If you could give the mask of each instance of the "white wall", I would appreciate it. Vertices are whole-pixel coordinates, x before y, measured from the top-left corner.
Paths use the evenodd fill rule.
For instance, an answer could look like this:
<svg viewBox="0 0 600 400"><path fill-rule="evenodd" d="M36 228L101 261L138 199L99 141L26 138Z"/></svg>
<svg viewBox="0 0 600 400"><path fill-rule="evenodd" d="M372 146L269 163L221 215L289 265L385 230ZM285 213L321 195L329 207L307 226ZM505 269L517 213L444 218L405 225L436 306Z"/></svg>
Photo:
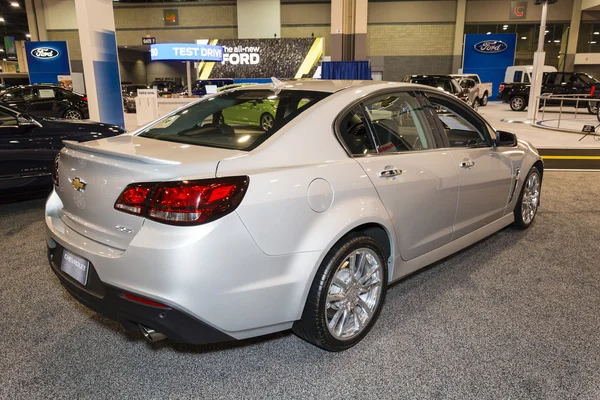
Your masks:
<svg viewBox="0 0 600 400"><path fill-rule="evenodd" d="M274 38L275 33L279 39L281 36L281 23L280 0L237 0L237 6L238 38L242 39L255 38Z"/></svg>
<svg viewBox="0 0 600 400"><path fill-rule="evenodd" d="M47 30L78 29L74 0L43 0L44 14L44 18Z"/></svg>

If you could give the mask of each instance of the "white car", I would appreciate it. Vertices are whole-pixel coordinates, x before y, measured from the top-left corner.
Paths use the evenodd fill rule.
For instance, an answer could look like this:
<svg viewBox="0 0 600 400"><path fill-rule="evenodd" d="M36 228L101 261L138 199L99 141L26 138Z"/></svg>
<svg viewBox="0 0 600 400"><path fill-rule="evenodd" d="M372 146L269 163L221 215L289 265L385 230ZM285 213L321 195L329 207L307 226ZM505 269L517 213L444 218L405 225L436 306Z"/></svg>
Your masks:
<svg viewBox="0 0 600 400"><path fill-rule="evenodd" d="M472 79L477 86L478 91L479 95L479 101L481 106L486 106L490 97L492 96L493 92L493 85L491 82L483 83L482 82L478 74L451 74L450 76L454 77L459 83L463 79Z"/></svg>
<svg viewBox="0 0 600 400"><path fill-rule="evenodd" d="M543 164L534 147L509 133L497 131L462 101L431 87L384 82L298 81L243 87L208 96L133 133L85 143L66 142L53 174L55 185L45 207L48 254L51 267L68 291L80 302L131 329L139 329L152 341L168 337L179 342L202 343L242 339L288 329L318 346L331 351L345 350L360 341L373 326L382 308L388 284L472 244L510 224L522 229L531 226L539 206ZM277 102L273 127L266 131L250 123L228 124L221 114L230 107L239 110L265 100Z"/></svg>

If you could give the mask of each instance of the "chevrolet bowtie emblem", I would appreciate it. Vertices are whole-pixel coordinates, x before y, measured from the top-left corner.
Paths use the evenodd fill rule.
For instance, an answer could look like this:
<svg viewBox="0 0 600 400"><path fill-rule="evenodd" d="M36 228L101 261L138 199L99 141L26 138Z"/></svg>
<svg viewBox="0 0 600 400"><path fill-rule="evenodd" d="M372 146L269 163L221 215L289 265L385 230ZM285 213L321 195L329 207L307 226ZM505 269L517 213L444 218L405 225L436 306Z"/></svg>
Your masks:
<svg viewBox="0 0 600 400"><path fill-rule="evenodd" d="M75 190L80 192L84 191L84 190L87 185L87 183L79 178L77 177L70 182Z"/></svg>

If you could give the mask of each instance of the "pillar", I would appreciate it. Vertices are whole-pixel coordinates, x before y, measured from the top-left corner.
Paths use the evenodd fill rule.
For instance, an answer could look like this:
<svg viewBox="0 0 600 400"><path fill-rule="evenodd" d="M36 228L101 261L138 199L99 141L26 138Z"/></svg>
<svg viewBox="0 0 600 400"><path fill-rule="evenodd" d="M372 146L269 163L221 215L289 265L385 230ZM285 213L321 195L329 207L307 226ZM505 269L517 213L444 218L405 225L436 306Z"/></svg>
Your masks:
<svg viewBox="0 0 600 400"><path fill-rule="evenodd" d="M29 30L31 37L31 41L47 41L48 38L45 21L44 8L41 0L24 0L26 11Z"/></svg>
<svg viewBox="0 0 600 400"><path fill-rule="evenodd" d="M577 53L577 47L581 20L582 8L582 0L573 0L573 6L570 25L568 39L567 48L564 62L564 66L563 71L574 71L575 54Z"/></svg>
<svg viewBox="0 0 600 400"><path fill-rule="evenodd" d="M103 122L124 126L124 119L118 60L114 17L112 1L100 0L75 0L75 8L77 16L77 23L80 40L86 91L88 98L88 105L90 113L90 119Z"/></svg>
<svg viewBox="0 0 600 400"><path fill-rule="evenodd" d="M457 4L454 40L452 66L452 73L457 73L460 68L462 68L463 48L464 36L464 32L466 13L466 0L457 0L456 5Z"/></svg>
<svg viewBox="0 0 600 400"><path fill-rule="evenodd" d="M362 61L367 60L367 30L368 4L367 0L331 0L331 57L332 61Z"/></svg>

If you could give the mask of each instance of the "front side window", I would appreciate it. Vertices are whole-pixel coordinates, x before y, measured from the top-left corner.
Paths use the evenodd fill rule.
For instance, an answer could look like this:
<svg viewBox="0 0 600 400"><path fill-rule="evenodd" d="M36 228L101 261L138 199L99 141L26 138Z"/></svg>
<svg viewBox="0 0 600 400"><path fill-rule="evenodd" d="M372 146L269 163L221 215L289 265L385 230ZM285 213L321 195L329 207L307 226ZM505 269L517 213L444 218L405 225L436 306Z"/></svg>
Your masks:
<svg viewBox="0 0 600 400"><path fill-rule="evenodd" d="M523 82L522 81L523 71L515 71L514 74L513 81L517 83Z"/></svg>
<svg viewBox="0 0 600 400"><path fill-rule="evenodd" d="M37 97L40 99L46 99L53 98L57 97L57 94L53 88L40 88L38 89L37 90Z"/></svg>
<svg viewBox="0 0 600 400"><path fill-rule="evenodd" d="M162 118L145 130L141 132L139 136L161 140L193 145L250 151L258 146L290 121L323 98L327 97L329 93L311 91L285 90L278 93L268 90L237 90L209 98L189 106L172 115Z"/></svg>
<svg viewBox="0 0 600 400"><path fill-rule="evenodd" d="M430 136L426 118L423 108L417 100L411 93L405 92L380 96L365 103L365 109L373 127L378 153L389 153L425 150L433 147L433 140Z"/></svg>
<svg viewBox="0 0 600 400"><path fill-rule="evenodd" d="M491 145L486 132L487 128L483 122L472 115L465 109L461 106L445 98L433 96L428 96L444 129L444 132L448 140L450 147L486 147Z"/></svg>

